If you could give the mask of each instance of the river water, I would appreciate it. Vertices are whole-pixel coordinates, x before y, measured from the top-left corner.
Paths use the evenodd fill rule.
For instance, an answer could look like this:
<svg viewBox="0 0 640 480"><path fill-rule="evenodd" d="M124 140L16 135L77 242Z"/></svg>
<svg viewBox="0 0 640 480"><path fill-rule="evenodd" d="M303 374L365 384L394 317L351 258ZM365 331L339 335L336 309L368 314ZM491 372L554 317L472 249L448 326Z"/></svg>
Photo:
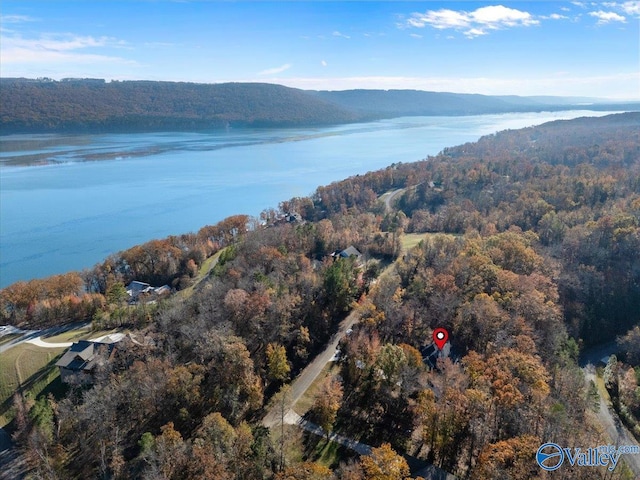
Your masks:
<svg viewBox="0 0 640 480"><path fill-rule="evenodd" d="M382 168L392 163L416 161L437 153L445 147L473 141L486 134L543 123L550 120L603 115L610 112L570 111L453 117L407 117L364 123L319 128L234 130L205 133L171 133L76 135L0 135L0 288L15 282L90 267L112 253L152 239L193 231L234 214L243 213L256 216L262 211L292 197L309 195L319 186L357 174Z"/></svg>

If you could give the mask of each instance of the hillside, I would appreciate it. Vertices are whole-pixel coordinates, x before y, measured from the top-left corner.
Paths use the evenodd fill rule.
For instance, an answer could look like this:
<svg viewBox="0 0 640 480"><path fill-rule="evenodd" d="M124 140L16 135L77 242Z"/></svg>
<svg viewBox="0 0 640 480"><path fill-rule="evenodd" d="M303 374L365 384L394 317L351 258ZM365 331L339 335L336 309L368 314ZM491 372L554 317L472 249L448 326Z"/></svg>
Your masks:
<svg viewBox="0 0 640 480"><path fill-rule="evenodd" d="M343 108L374 118L385 117L422 115L427 116L452 115L471 115L497 113L539 111L552 111L576 109L609 110L640 110L640 103L615 103L596 99L555 97L490 96L477 94L466 94L409 90L361 90L331 91L319 91L311 92L320 98Z"/></svg>
<svg viewBox="0 0 640 480"><path fill-rule="evenodd" d="M499 98L481 95L473 95L419 91L415 90L349 90L345 91L319 91L314 93L321 99L332 102L340 106L360 113L375 116L450 115L468 115L488 113L500 113L525 109L525 105L509 103Z"/></svg>
<svg viewBox="0 0 640 480"><path fill-rule="evenodd" d="M0 129L1 133L84 132L181 131L199 131L229 127L279 127L325 125L411 115L460 115L587 108L583 105L572 104L571 99L548 97L502 97L407 90L306 91L272 84L254 83L205 84L145 81L106 82L100 79L72 79L60 81L0 78ZM640 103L610 105L604 103L588 106L592 109L631 110L640 109Z"/></svg>
<svg viewBox="0 0 640 480"><path fill-rule="evenodd" d="M299 90L271 84L246 83L206 84L143 81L105 82L101 80L53 81L28 81L21 79L1 79L0 84L0 128L3 133L91 131L202 130L232 126L287 126L341 123L352 121L357 118L354 114Z"/></svg>

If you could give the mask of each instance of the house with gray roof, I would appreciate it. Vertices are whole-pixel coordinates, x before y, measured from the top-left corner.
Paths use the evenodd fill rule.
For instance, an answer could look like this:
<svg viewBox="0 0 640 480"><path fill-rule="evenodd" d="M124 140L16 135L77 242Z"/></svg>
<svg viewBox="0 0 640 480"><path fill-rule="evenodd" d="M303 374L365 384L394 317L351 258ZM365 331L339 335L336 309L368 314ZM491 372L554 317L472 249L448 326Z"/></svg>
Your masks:
<svg viewBox="0 0 640 480"><path fill-rule="evenodd" d="M352 245L341 251L334 251L331 255L334 259L341 258L346 258L355 257L356 261L359 262L362 260L362 253L356 248Z"/></svg>
<svg viewBox="0 0 640 480"><path fill-rule="evenodd" d="M108 336L99 342L83 340L74 343L55 364L59 369L62 382L70 384L81 384L92 383L95 368L109 361L114 351L116 344L121 338L115 341Z"/></svg>

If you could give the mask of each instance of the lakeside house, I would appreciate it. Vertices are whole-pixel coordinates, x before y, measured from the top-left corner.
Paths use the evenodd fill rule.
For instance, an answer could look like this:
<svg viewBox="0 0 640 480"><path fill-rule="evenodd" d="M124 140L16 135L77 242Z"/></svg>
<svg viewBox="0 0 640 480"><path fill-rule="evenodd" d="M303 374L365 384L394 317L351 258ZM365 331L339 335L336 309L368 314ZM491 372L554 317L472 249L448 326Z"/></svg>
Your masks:
<svg viewBox="0 0 640 480"><path fill-rule="evenodd" d="M112 334L104 337L97 341L82 340L74 343L55 364L59 369L62 382L69 384L87 384L93 382L93 375L96 368L108 362L113 356L116 345L124 338L124 334Z"/></svg>
<svg viewBox="0 0 640 480"><path fill-rule="evenodd" d="M441 358L443 359L449 357L451 352L451 347L450 342L446 342L442 349L443 350L438 349L434 342L420 348L420 352L422 356L424 363L431 369L435 369L437 366L437 360Z"/></svg>
<svg viewBox="0 0 640 480"><path fill-rule="evenodd" d="M332 253L331 255L334 259L339 258L346 258L355 257L357 263L360 263L362 259L362 253L357 250L353 245L352 245L341 251L337 251Z"/></svg>
<svg viewBox="0 0 640 480"><path fill-rule="evenodd" d="M146 295L154 299L164 295L168 295L171 291L171 287L165 285L158 287L154 287L147 283L138 281L132 281L125 289L129 297L129 303L137 303L142 295Z"/></svg>

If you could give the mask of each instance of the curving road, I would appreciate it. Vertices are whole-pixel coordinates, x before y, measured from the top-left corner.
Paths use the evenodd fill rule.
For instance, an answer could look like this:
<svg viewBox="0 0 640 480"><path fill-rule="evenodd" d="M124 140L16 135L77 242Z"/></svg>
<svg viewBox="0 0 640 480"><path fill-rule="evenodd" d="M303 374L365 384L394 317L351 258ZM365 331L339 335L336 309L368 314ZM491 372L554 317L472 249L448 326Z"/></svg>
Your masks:
<svg viewBox="0 0 640 480"><path fill-rule="evenodd" d="M605 398L599 386L598 391L600 398L600 406L597 416L599 421L610 440L613 445L620 446L640 446L634 437L622 423L615 412ZM580 363L585 374L585 380L588 385L591 380L597 385L595 365L602 359L618 352L617 346L615 342L610 343L593 348L588 350L581 356ZM640 479L640 454L635 455L623 455L622 459L632 471L636 479Z"/></svg>
<svg viewBox="0 0 640 480"><path fill-rule="evenodd" d="M41 337L45 338L61 334L68 331L77 330L89 326L90 322L78 323L38 330L23 330L13 327L8 327L3 333L3 335L14 334L18 334L19 336L0 346L0 354L22 343L29 343L46 348L58 348L71 346L71 342L57 343L49 343L42 341Z"/></svg>
<svg viewBox="0 0 640 480"><path fill-rule="evenodd" d="M381 195L379 199L384 202L386 211L390 212L392 209L392 202L397 199L400 195L404 193L406 189L402 188L391 191L387 192Z"/></svg>

